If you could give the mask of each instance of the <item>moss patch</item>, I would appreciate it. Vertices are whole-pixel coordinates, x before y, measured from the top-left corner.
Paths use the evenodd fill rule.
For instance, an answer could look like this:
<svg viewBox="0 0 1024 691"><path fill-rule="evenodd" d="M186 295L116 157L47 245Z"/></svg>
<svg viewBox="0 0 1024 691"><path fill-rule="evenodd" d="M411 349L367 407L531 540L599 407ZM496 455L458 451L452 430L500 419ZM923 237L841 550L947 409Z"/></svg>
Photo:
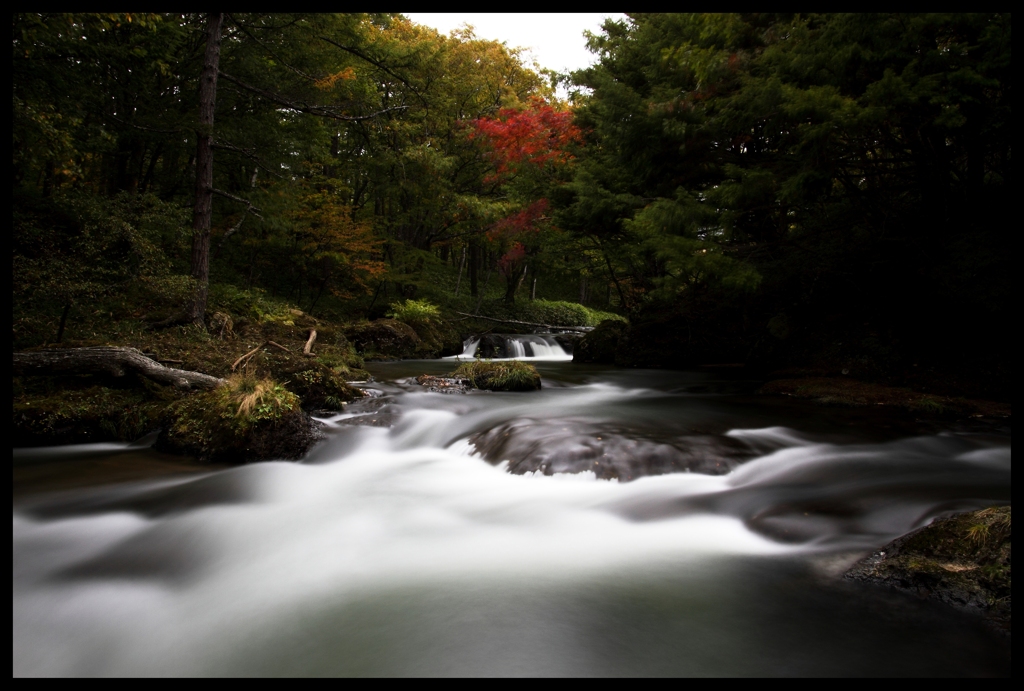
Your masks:
<svg viewBox="0 0 1024 691"><path fill-rule="evenodd" d="M167 403L146 388L114 388L96 384L95 379L82 377L85 388L61 388L48 393L44 390L26 391L16 382L12 416L14 447L119 441L133 441L159 428L162 415Z"/></svg>
<svg viewBox="0 0 1024 691"><path fill-rule="evenodd" d="M304 409L308 411L317 410L341 410L344 403L360 398L364 395L361 391L349 385L345 377L353 374L346 368L334 369L321 362L313 362L305 361L279 370L288 376L286 380L288 389L298 396Z"/></svg>
<svg viewBox="0 0 1024 691"><path fill-rule="evenodd" d="M965 513L942 519L896 540L859 563L846 574L847 578L881 583L960 607L978 610L1003 629L1010 631L1011 587L1011 508L1006 506Z"/></svg>
<svg viewBox="0 0 1024 691"><path fill-rule="evenodd" d="M870 405L894 406L925 414L962 416L967 415L1006 417L1010 415L1010 405L998 403L920 393L910 389L887 386L844 378L813 377L800 379L781 379L768 382L759 391L765 394L779 394L814 399L825 405L861 406Z"/></svg>
<svg viewBox="0 0 1024 691"><path fill-rule="evenodd" d="M273 459L298 459L321 437L315 422L302 410L299 398L279 383L269 379L244 374L232 376L225 385L214 390L191 395L169 407L168 413L169 421L155 445L160 450L192 455L200 459L234 463Z"/></svg>
<svg viewBox="0 0 1024 691"><path fill-rule="evenodd" d="M445 376L454 379L463 379L471 381L476 388L494 391L526 391L539 390L541 386L541 377L534 366L515 360L503 362L494 362L482 360L461 364L457 369Z"/></svg>
<svg viewBox="0 0 1024 691"><path fill-rule="evenodd" d="M355 324L346 329L346 335L366 360L377 360L398 359L419 357L422 350L422 341L413 328L402 322L392 319L379 319L374 321Z"/></svg>

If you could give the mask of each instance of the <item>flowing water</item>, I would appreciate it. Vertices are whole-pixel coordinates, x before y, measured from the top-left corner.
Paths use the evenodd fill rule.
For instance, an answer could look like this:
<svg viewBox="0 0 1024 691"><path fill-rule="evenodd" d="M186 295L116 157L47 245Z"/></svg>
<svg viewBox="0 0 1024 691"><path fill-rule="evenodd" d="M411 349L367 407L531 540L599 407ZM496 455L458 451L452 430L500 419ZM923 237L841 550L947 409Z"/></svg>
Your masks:
<svg viewBox="0 0 1024 691"><path fill-rule="evenodd" d="M427 394L409 378L452 369L450 361L375 364L374 396L323 419L329 436L300 463L263 463L199 474L16 496L14 511L14 675L1009 675L1009 641L969 614L881 588L843 581L839 574L859 556L943 513L1007 503L1011 494L1009 429L928 426L912 418L753 397L749 383L706 373L631 371L538 361L545 388L537 393ZM15 453L15 467L54 462L53 450ZM68 449L65 454L138 453L138 448Z"/></svg>

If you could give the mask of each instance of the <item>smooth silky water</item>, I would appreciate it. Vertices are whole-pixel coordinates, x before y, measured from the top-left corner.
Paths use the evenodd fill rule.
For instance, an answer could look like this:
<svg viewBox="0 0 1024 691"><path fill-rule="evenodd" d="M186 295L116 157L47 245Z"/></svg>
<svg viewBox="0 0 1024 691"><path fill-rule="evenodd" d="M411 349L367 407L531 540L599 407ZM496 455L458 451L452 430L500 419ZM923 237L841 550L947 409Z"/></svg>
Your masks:
<svg viewBox="0 0 1024 691"><path fill-rule="evenodd" d="M698 372L635 371L538 361L545 388L537 393L426 394L410 377L451 370L450 360L373 364L375 396L323 419L329 437L300 462L263 463L195 475L31 494L14 498L13 669L20 675L1008 675L1010 642L975 616L888 590L844 581L839 576L854 559L941 514L1010 502L1010 430L935 427L904 417L755 397L750 382ZM51 462L61 451L15 452L15 465ZM140 453L129 446L72 449L66 454Z"/></svg>

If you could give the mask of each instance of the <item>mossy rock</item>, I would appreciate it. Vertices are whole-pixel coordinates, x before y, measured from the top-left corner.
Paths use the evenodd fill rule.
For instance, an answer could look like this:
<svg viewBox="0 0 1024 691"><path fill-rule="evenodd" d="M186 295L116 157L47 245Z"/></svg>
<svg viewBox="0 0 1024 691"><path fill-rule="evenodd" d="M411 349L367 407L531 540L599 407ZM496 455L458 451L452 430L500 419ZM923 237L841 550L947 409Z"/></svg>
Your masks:
<svg viewBox="0 0 1024 691"><path fill-rule="evenodd" d="M162 415L167 403L156 398L146 388L130 389L93 385L86 388L58 389L48 394L26 394L16 398L13 405L13 443L15 447L91 443L110 441L133 441L160 427Z"/></svg>
<svg viewBox="0 0 1024 691"><path fill-rule="evenodd" d="M322 435L318 426L301 407L299 397L277 382L248 375L234 375L225 385L211 391L193 394L169 407L168 422L154 447L163 451L190 455L204 461L243 463L265 460L301 458Z"/></svg>
<svg viewBox="0 0 1024 691"><path fill-rule="evenodd" d="M846 578L881 583L925 597L936 599L958 607L980 611L991 621L1006 631L1010 631L1011 587L1011 508L1006 506L959 514L937 520L892 542L860 562L847 572Z"/></svg>
<svg viewBox="0 0 1024 691"><path fill-rule="evenodd" d="M381 359L402 359L418 357L422 341L415 331L408 324L392 319L379 319L374 321L355 325L348 328L346 334L357 350L368 360Z"/></svg>
<svg viewBox="0 0 1024 691"><path fill-rule="evenodd" d="M461 354L463 347L463 342L458 331L448 322L437 320L425 320L409 324L421 341L418 351L418 357L425 358L437 358Z"/></svg>
<svg viewBox="0 0 1024 691"><path fill-rule="evenodd" d="M341 410L344 403L363 397L363 392L349 385L346 381L345 375L351 376L352 372L348 370L343 373L321 362L307 361L282 369L281 373L287 384L288 389L299 397L302 408L308 411L319 410Z"/></svg>
<svg viewBox="0 0 1024 691"><path fill-rule="evenodd" d="M601 322L595 329L576 342L573 352L573 361L581 363L604 364L615 364L617 354L622 345L622 341L627 340L629 333L629 325L621 321L609 319Z"/></svg>
<svg viewBox="0 0 1024 691"><path fill-rule="evenodd" d="M472 361L461 365L454 371L444 376L457 380L469 380L475 388L493 391L531 391L541 389L541 377L534 366L520 361L514 360L503 362L494 362L483 360Z"/></svg>

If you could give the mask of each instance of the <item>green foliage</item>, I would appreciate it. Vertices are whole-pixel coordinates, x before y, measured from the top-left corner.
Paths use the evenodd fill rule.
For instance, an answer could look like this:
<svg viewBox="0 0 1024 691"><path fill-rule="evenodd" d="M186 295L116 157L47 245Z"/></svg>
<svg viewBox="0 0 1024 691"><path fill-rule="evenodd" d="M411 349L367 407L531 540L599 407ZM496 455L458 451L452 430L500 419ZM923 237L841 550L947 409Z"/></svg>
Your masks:
<svg viewBox="0 0 1024 691"><path fill-rule="evenodd" d="M559 326L594 326L607 319L627 321L625 317L613 313L592 309L578 303L563 301L537 300L520 302L512 305L496 300L482 303L480 313L484 316ZM509 324L510 329L515 325Z"/></svg>
<svg viewBox="0 0 1024 691"><path fill-rule="evenodd" d="M209 289L209 307L211 311L217 309L225 311L237 316L260 321L273 321L286 322L292 320L295 307L283 300L269 296L266 291L260 288L242 289L232 284L218 283L212 283Z"/></svg>
<svg viewBox="0 0 1024 691"><path fill-rule="evenodd" d="M436 306L425 300L416 300L408 299L403 302L392 304L392 309L387 316L401 321L414 327L420 324L431 321L437 321L440 317L440 309Z"/></svg>
<svg viewBox="0 0 1024 691"><path fill-rule="evenodd" d="M469 379L476 388L494 391L529 391L541 389L541 377L534 366L517 360L494 362L487 360L478 360L464 363L446 377Z"/></svg>

